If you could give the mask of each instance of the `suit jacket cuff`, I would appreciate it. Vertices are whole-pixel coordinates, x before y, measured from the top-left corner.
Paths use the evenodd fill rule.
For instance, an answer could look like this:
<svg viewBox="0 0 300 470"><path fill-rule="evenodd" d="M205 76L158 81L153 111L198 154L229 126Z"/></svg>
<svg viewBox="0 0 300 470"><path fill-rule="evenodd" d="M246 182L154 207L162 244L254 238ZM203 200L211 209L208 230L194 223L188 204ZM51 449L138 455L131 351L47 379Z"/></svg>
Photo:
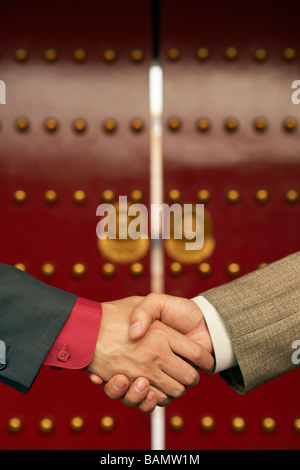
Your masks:
<svg viewBox="0 0 300 470"><path fill-rule="evenodd" d="M101 304L93 301L78 297L75 303L71 313L64 325L51 349L45 359L43 364L49 366L70 369L83 369L87 367L91 361L94 353L102 314Z"/></svg>
<svg viewBox="0 0 300 470"><path fill-rule="evenodd" d="M202 312L208 328L213 346L215 359L215 364L213 373L218 373L224 370L228 369L237 365L235 354L232 345L231 340L228 334L224 321L217 310L205 297L200 295L192 299L198 306Z"/></svg>
<svg viewBox="0 0 300 470"><path fill-rule="evenodd" d="M263 384L296 368L291 358L292 344L300 330L299 298L300 260L300 252L287 256L266 266L225 284L209 290L201 294L216 307L223 319L230 337L239 366L220 372L221 377L239 394L244 394Z"/></svg>

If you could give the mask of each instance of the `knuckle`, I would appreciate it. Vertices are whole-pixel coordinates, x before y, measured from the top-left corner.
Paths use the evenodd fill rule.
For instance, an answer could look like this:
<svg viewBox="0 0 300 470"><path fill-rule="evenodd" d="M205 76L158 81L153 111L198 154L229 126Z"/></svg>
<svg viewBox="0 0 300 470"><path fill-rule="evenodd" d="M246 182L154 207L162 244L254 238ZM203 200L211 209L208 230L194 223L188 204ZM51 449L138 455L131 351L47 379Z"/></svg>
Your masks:
<svg viewBox="0 0 300 470"><path fill-rule="evenodd" d="M159 294L157 294L153 292L151 293L149 293L146 297L147 300L152 301L156 300L158 295Z"/></svg>
<svg viewBox="0 0 300 470"><path fill-rule="evenodd" d="M199 375L196 369L192 368L191 368L187 375L187 385L192 386L197 385L199 381Z"/></svg>
<svg viewBox="0 0 300 470"><path fill-rule="evenodd" d="M145 352L144 356L146 359L146 363L147 363L157 362L160 358L160 351L155 346L149 345L145 348Z"/></svg>
<svg viewBox="0 0 300 470"><path fill-rule="evenodd" d="M170 405L173 401L173 398L171 397L162 397L160 398L159 398L157 403L158 405L158 406L162 407L166 407Z"/></svg>
<svg viewBox="0 0 300 470"><path fill-rule="evenodd" d="M174 395L173 393L174 398L181 398L185 393L185 387L183 385L179 385L174 391Z"/></svg>
<svg viewBox="0 0 300 470"><path fill-rule="evenodd" d="M192 357L193 355L192 359L195 363L196 362L200 360L202 356L202 348L199 344L195 343L193 344Z"/></svg>

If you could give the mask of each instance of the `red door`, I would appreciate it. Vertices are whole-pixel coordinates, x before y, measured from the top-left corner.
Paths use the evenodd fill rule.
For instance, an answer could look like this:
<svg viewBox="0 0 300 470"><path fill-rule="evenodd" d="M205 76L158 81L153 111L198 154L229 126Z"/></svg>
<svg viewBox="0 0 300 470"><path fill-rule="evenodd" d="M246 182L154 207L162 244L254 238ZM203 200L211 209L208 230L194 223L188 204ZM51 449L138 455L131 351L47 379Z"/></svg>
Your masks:
<svg viewBox="0 0 300 470"><path fill-rule="evenodd" d="M96 207L103 202L117 203L119 196L126 195L129 201L150 204L150 170L149 68L152 58L152 31L151 2L109 3L87 1L84 5L76 1L53 2L47 9L39 1L19 2L2 6L0 77L6 84L6 104L0 107L0 157L1 263L16 265L49 284L97 301L111 300L135 294L146 295L151 289L150 242L98 241L96 234ZM299 61L300 47L297 20L299 9L293 2L253 2L247 7L239 2L216 3L164 1L161 6L160 41L159 48L164 80L163 137L163 185L165 202L205 203L205 241L203 250L189 254L172 238L164 243L164 285L166 293L191 298L201 292L249 272L299 249L300 192L299 137L300 107L292 103L292 82L300 78ZM86 374L55 370L44 367L27 396L1 384L1 401L5 404L0 417L1 449L149 449L151 445L151 425L149 416L107 398L101 389L90 384ZM243 396L236 395L219 376L201 375L201 384L165 410L166 449L299 449L299 373L295 371Z"/></svg>

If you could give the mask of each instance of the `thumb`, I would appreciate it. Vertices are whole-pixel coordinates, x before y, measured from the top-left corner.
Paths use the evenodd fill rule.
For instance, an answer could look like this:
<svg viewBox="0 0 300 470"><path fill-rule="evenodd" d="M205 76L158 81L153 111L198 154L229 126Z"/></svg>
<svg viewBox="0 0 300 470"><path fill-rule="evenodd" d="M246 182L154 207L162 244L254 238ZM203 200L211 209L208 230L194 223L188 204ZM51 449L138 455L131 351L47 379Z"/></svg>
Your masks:
<svg viewBox="0 0 300 470"><path fill-rule="evenodd" d="M130 319L130 324L129 335L130 339L137 339L142 337L148 330L152 322L161 319L161 313L164 307L163 295L157 294L152 293L145 297L145 299L136 306L132 311Z"/></svg>
<svg viewBox="0 0 300 470"><path fill-rule="evenodd" d="M152 293L147 296L133 309L131 314L129 335L130 339L137 339L143 336L149 328L152 322L159 320L174 329L183 334L187 334L192 332L201 327L201 322L203 318L203 314L197 305L192 300L163 294Z"/></svg>

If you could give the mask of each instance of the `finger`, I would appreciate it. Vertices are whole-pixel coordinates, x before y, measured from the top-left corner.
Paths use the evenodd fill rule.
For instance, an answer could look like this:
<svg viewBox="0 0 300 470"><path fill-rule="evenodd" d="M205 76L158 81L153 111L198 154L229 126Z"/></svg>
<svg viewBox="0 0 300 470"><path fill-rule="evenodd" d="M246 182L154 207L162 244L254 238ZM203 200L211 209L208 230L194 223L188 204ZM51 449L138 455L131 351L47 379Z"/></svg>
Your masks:
<svg viewBox="0 0 300 470"><path fill-rule="evenodd" d="M172 403L174 399L171 397L167 397L167 399L162 402L158 402L157 405L161 407L166 407L172 404Z"/></svg>
<svg viewBox="0 0 300 470"><path fill-rule="evenodd" d="M129 380L126 376L119 374L110 379L104 386L104 390L107 396L112 399L118 399L122 398L128 389L130 384Z"/></svg>
<svg viewBox="0 0 300 470"><path fill-rule="evenodd" d="M165 407L170 405L173 401L172 397L168 397L164 394L154 387L150 386L150 388L145 399L138 407L141 411L146 412L152 412L155 408L156 406Z"/></svg>
<svg viewBox="0 0 300 470"><path fill-rule="evenodd" d="M172 355L165 360L162 366L163 371L169 376L178 382L188 387L194 387L199 384L200 378L199 374L196 369L196 368L191 365L183 359L173 353Z"/></svg>
<svg viewBox="0 0 300 470"><path fill-rule="evenodd" d="M134 308L131 314L129 335L130 339L137 339L143 336L149 328L152 322L156 320L160 319L163 306L163 297L159 294L149 294L143 301Z"/></svg>
<svg viewBox="0 0 300 470"><path fill-rule="evenodd" d="M142 412L146 412L147 413L152 412L155 408L157 404L157 397L156 393L152 390L149 390L145 398L139 406L139 408Z"/></svg>
<svg viewBox="0 0 300 470"><path fill-rule="evenodd" d="M160 390L169 397L174 398L179 398L183 396L185 392L185 386L181 383L173 378L162 370L160 370L156 375L156 377L151 379L151 384L156 388Z"/></svg>
<svg viewBox="0 0 300 470"><path fill-rule="evenodd" d="M99 375L93 373L89 373L89 375L88 375L91 382L96 385L100 385L104 383L103 382L102 378L98 376Z"/></svg>
<svg viewBox="0 0 300 470"><path fill-rule="evenodd" d="M168 329L169 345L173 352L189 361L204 372L211 372L214 366L214 359L212 355L202 346L198 343L185 336L174 330L166 326L163 326Z"/></svg>
<svg viewBox="0 0 300 470"><path fill-rule="evenodd" d="M140 377L133 382L122 399L122 402L127 406L131 407L140 405L146 397L148 393L150 385L149 381L146 378Z"/></svg>
<svg viewBox="0 0 300 470"><path fill-rule="evenodd" d="M165 394L158 389L150 385L148 380L144 378L137 378L133 383L128 389L122 400L122 401L126 406L133 407L138 406L140 410L144 412L148 412L152 411L157 406L167 406L171 404L173 400Z"/></svg>
<svg viewBox="0 0 300 470"><path fill-rule="evenodd" d="M154 391L157 397L157 405L160 406L164 406L162 407L168 406L172 403L173 399L173 398L170 397L157 388L152 385L151 384L149 390L150 390Z"/></svg>

